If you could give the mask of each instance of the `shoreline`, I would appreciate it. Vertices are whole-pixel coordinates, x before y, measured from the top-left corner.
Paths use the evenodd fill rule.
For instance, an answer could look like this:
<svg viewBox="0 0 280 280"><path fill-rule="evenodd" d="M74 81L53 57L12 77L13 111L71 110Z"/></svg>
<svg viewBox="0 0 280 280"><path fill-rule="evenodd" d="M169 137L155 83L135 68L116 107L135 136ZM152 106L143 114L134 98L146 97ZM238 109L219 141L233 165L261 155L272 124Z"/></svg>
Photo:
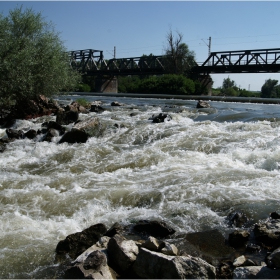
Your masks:
<svg viewBox="0 0 280 280"><path fill-rule="evenodd" d="M84 92L69 92L71 93L67 93L67 95L90 96L98 96L115 97L146 98L169 99L195 100L214 101L232 102L247 103L273 104L280 104L280 99L276 98L258 98L250 97L252 98L246 97L233 97L217 96L195 95L177 95L155 94L144 94L138 93L140 94L126 93L118 93Z"/></svg>

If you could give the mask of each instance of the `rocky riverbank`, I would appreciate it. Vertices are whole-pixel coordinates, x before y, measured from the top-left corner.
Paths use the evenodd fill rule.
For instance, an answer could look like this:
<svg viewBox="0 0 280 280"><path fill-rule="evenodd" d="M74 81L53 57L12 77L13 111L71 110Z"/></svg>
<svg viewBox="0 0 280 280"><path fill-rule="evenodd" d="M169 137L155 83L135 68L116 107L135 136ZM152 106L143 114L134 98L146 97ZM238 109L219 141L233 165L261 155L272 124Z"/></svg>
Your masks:
<svg viewBox="0 0 280 280"><path fill-rule="evenodd" d="M104 224L96 224L82 231L69 235L58 243L56 249L57 261L63 263L65 267L64 278L77 279L75 278L110 279L265 279L278 279L280 275L280 215L274 212L270 214L267 220L254 224L251 228L244 229L247 220L245 215L241 213L235 213L228 217L229 225L233 230L226 237L217 230L183 234L177 235L175 230L170 227L163 221L151 221L143 220L127 225L116 223L108 230Z"/></svg>

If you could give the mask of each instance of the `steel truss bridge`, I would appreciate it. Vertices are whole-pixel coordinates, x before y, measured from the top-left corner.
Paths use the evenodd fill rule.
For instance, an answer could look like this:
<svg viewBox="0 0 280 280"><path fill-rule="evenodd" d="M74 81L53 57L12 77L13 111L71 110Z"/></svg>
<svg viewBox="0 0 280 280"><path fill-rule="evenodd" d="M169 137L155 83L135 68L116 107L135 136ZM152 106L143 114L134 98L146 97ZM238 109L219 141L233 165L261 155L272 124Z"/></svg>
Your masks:
<svg viewBox="0 0 280 280"><path fill-rule="evenodd" d="M148 56L125 58L117 58L105 60L103 56L103 51L89 49L83 50L69 52L70 61L70 65L85 75L92 76L97 76L108 75L112 76L129 75L156 75L169 73L166 66L167 62L167 56ZM206 75L218 73L275 73L280 72L280 48L275 48L273 49L265 49L249 50L233 51L211 52L208 58L202 63L193 62L190 72L195 75Z"/></svg>

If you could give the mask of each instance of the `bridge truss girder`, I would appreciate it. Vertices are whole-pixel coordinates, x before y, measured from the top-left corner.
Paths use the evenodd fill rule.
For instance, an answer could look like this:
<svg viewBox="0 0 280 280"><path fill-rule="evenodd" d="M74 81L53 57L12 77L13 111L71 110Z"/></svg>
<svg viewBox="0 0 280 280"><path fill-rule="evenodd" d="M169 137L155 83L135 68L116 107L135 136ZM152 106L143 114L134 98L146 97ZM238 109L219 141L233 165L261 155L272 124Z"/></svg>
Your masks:
<svg viewBox="0 0 280 280"><path fill-rule="evenodd" d="M70 65L75 69L87 76L106 75L137 75L156 74L160 74L165 71L164 62L164 56L148 56L136 57L105 60L103 56L103 52L98 50L89 49L85 50L73 51L69 53L70 59Z"/></svg>
<svg viewBox="0 0 280 280"><path fill-rule="evenodd" d="M266 73L271 72L273 73L280 72L280 49L278 48L276 49L269 49L247 50L238 51L220 52L212 52L207 59L201 66L197 66L193 68L193 72L200 73L210 74L217 73Z"/></svg>

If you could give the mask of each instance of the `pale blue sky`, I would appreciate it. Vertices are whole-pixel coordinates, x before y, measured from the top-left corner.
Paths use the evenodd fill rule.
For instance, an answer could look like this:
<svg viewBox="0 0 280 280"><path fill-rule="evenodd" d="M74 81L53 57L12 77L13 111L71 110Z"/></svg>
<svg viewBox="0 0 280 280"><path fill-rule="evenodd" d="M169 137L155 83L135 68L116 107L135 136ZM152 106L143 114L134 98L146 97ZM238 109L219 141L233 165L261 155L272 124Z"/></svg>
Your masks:
<svg viewBox="0 0 280 280"><path fill-rule="evenodd" d="M166 44L166 34L170 28L176 33L176 29L184 35L183 40L196 55L197 63L207 60L209 39L211 35L211 51L223 51L253 49L280 48L280 19L279 15L280 7L280 2L276 1L27 1L0 1L0 12L6 16L10 10L21 5L25 8L31 8L37 12L41 12L45 19L54 23L56 31L59 31L67 49L69 50L90 49L103 50L105 58L109 59L113 57L114 45L116 49L116 57L119 58L139 56L152 53L156 55L161 55ZM249 90L260 90L266 79L270 78L280 80L280 74L230 74L229 77L235 81L237 85ZM219 87L228 75L216 74L212 76L214 83L214 87Z"/></svg>

